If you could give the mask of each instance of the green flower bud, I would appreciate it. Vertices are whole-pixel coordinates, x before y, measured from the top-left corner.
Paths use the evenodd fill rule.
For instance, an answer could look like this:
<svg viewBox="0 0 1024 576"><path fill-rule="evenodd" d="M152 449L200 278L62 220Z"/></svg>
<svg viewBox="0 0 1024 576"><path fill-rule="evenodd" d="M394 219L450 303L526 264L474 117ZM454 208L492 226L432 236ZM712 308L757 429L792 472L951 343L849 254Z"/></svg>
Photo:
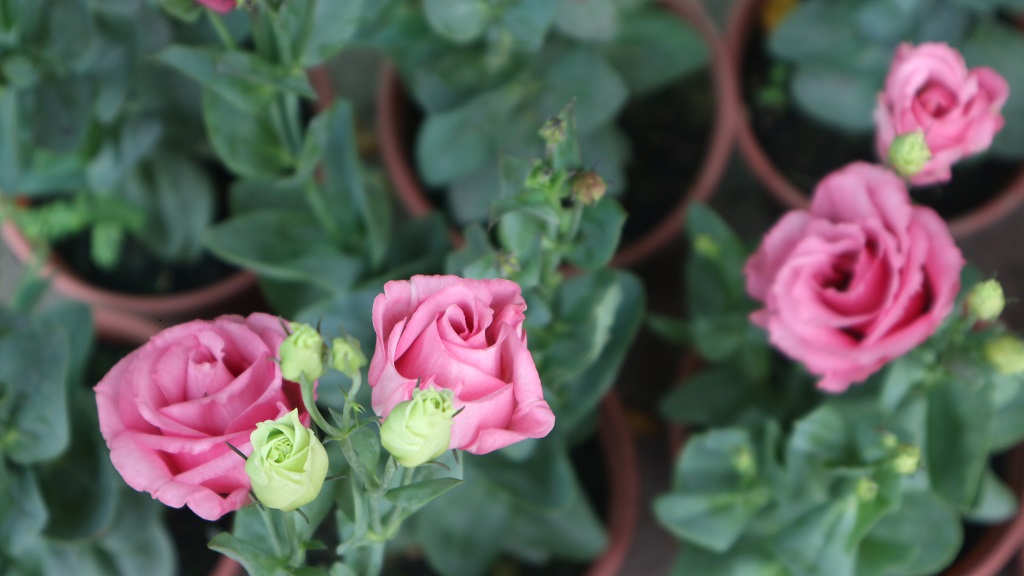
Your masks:
<svg viewBox="0 0 1024 576"><path fill-rule="evenodd" d="M451 390L427 390L415 389L411 400L400 403L392 410L381 426L381 444L402 466L412 468L437 458L449 449L450 444L452 421L455 412L452 401L453 394Z"/></svg>
<svg viewBox="0 0 1024 576"><path fill-rule="evenodd" d="M903 177L908 178L918 174L933 156L926 143L924 133L921 129L895 137L891 144L888 153L888 162L895 171Z"/></svg>
<svg viewBox="0 0 1024 576"><path fill-rule="evenodd" d="M731 459L732 467L743 480L749 480L753 478L757 475L757 463L751 450L747 447L743 447L735 453Z"/></svg>
<svg viewBox="0 0 1024 576"><path fill-rule="evenodd" d="M525 181L525 187L532 189L538 189L543 190L551 183L553 174L551 168L542 161L536 159Z"/></svg>
<svg viewBox="0 0 1024 576"><path fill-rule="evenodd" d="M350 377L354 377L367 363L367 359L357 339L351 336L347 336L343 338L339 337L332 340L331 347L331 366L340 372Z"/></svg>
<svg viewBox="0 0 1024 576"><path fill-rule="evenodd" d="M716 259L720 254L721 249L717 242L709 234L700 234L693 239L693 247L696 253L708 259Z"/></svg>
<svg viewBox="0 0 1024 576"><path fill-rule="evenodd" d="M315 381L324 374L323 357L324 342L320 334L312 327L306 324L290 323L291 333L281 344L278 350L282 375L284 379L298 383L303 375L309 381Z"/></svg>
<svg viewBox="0 0 1024 576"><path fill-rule="evenodd" d="M988 341L984 347L984 355L999 374L1009 375L1024 372L1024 344L1017 337L1005 334Z"/></svg>
<svg viewBox="0 0 1024 576"><path fill-rule="evenodd" d="M324 447L311 430L303 426L299 420L297 408L277 420L258 423L257 428L250 436L252 451L245 464L246 473L250 477L253 491L258 499L264 506L285 511L293 510L314 500L319 493L325 480L328 468L328 456Z"/></svg>
<svg viewBox="0 0 1024 576"><path fill-rule="evenodd" d="M998 281L991 279L980 283L973 287L967 297L967 305L970 312L980 320L988 322L992 321L999 317L1005 305L1004 291Z"/></svg>
<svg viewBox="0 0 1024 576"><path fill-rule="evenodd" d="M879 489L878 483L870 478L864 477L859 480L856 488L856 492L858 499L864 502L869 502L874 500L877 496Z"/></svg>
<svg viewBox="0 0 1024 576"><path fill-rule="evenodd" d="M550 117L543 125L538 132L548 145L557 145L563 142L566 136L566 126L564 121L558 117Z"/></svg>
<svg viewBox="0 0 1024 576"><path fill-rule="evenodd" d="M591 171L582 171L575 174L570 181L571 193L575 200L585 205L593 205L606 193L607 185L603 178L595 172Z"/></svg>
<svg viewBox="0 0 1024 576"><path fill-rule="evenodd" d="M919 466L921 458L920 447L912 445L900 445L892 462L893 468L899 475L909 475L915 473Z"/></svg>

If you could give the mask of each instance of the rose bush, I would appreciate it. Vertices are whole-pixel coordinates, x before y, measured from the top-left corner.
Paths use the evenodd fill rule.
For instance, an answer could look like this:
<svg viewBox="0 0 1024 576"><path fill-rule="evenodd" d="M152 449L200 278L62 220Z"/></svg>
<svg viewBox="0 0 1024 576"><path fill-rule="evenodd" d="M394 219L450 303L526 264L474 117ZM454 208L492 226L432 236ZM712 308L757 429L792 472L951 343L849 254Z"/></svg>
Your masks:
<svg viewBox="0 0 1024 576"><path fill-rule="evenodd" d="M274 359L286 333L279 318L259 313L245 317L223 316L211 321L195 321L168 328L117 363L95 388L101 432L111 452L111 462L133 489L149 492L155 498L172 507L189 506L198 516L212 520L243 506L249 500L250 481L244 469L245 461L229 449L227 442L249 454L250 436L260 422L277 419L298 407L303 423L308 423L298 384L284 380Z"/></svg>
<svg viewBox="0 0 1024 576"><path fill-rule="evenodd" d="M372 316L377 342L368 373L368 383L372 388L372 404L376 413L386 418L397 404L411 399L419 380L420 388L452 389L454 409L462 411L454 419L451 434L451 448L482 454L499 449L524 439L546 436L554 426L554 415L544 398L541 383L527 341L523 325L526 304L516 283L502 279L474 280L451 276L415 276L408 281L388 281L374 302Z"/></svg>
<svg viewBox="0 0 1024 576"><path fill-rule="evenodd" d="M791 357L804 363L810 372L823 377L817 386L831 392L842 392L852 383L858 382L928 338L951 310L958 291L963 258L941 218L930 208L912 205L904 183L894 173L873 164L855 163L828 175L816 188L809 209L789 212L770 230L745 266L747 292L765 305L751 319L768 330L772 343Z"/></svg>
<svg viewBox="0 0 1024 576"><path fill-rule="evenodd" d="M1004 123L1001 110L1009 95L1009 85L1003 77L991 68L979 67L969 70L959 52L944 43L927 43L916 46L901 44L897 50L875 110L876 144L879 158L888 158L890 145L896 137L921 130L932 157L910 181L914 186L945 182L951 179L951 166L966 156L986 150Z"/></svg>

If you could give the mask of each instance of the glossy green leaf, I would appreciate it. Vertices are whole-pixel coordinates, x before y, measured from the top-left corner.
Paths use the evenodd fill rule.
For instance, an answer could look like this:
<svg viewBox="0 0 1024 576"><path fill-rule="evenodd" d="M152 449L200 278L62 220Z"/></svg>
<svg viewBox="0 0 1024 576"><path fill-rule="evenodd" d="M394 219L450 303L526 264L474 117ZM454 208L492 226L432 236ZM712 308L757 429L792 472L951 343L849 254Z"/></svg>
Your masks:
<svg viewBox="0 0 1024 576"><path fill-rule="evenodd" d="M392 489L385 493L385 498L394 504L404 508L416 509L428 503L453 488L465 482L456 478L437 478L422 481Z"/></svg>
<svg viewBox="0 0 1024 576"><path fill-rule="evenodd" d="M482 0L424 0L423 7L427 21L436 32L449 40L458 43L468 43L481 35L489 21L489 6Z"/></svg>
<svg viewBox="0 0 1024 576"><path fill-rule="evenodd" d="M614 0L577 0L566 2L558 2L558 10L555 23L560 32L576 39L586 41L607 42L612 40L618 31L619 21L619 11Z"/></svg>
<svg viewBox="0 0 1024 576"><path fill-rule="evenodd" d="M607 50L609 61L623 77L629 87L631 97L653 90L700 68L707 65L709 56L706 44L697 32L680 18L667 14L663 7L644 7L624 15L618 34Z"/></svg>
<svg viewBox="0 0 1024 576"><path fill-rule="evenodd" d="M483 576L500 551L511 507L507 498L482 482L470 481L458 491L451 492L433 502L414 517L416 538L422 544L425 555L431 567L443 576Z"/></svg>
<svg viewBox="0 0 1024 576"><path fill-rule="evenodd" d="M986 466L983 472L977 495L970 509L965 513L965 517L970 521L988 524L993 524L1009 520L1018 512L1019 502L1014 492L993 471L990 467Z"/></svg>
<svg viewBox="0 0 1024 576"><path fill-rule="evenodd" d="M60 332L27 328L0 338L0 387L6 388L6 400L13 409L10 420L4 423L6 430L4 453L11 461L24 465L40 463L57 457L67 446L69 438L68 407L65 384L68 367L68 346L67 335Z"/></svg>
<svg viewBox="0 0 1024 576"><path fill-rule="evenodd" d="M234 172L246 178L272 180L285 174L294 166L295 160L279 136L267 112L255 113L235 106L228 100L208 89L203 89L203 116L211 143L219 158Z"/></svg>
<svg viewBox="0 0 1024 576"><path fill-rule="evenodd" d="M922 576L938 573L953 560L960 549L963 541L963 530L959 514L942 498L932 492L922 491L905 492L900 508L883 518L872 531L861 547L858 563L876 566L874 571L859 571L864 576L886 573L895 576ZM879 566L881 559L890 561L884 570ZM928 526L928 531L922 531L922 526Z"/></svg>
<svg viewBox="0 0 1024 576"><path fill-rule="evenodd" d="M250 576L277 576L284 570L287 560L273 557L265 549L255 546L228 533L220 533L210 541L210 548L239 562Z"/></svg>
<svg viewBox="0 0 1024 576"><path fill-rule="evenodd" d="M173 576L176 572L176 556L173 542L162 517L164 507L146 494L134 491L121 484L122 489L118 499L118 507L113 523L108 531L99 542L99 546L104 552L109 563L116 567L116 575L121 576L144 574L155 576Z"/></svg>
<svg viewBox="0 0 1024 576"><path fill-rule="evenodd" d="M743 533L755 515L768 501L770 494L766 487L760 486L751 489L735 492L693 493L678 491L658 496L654 501L654 512L659 522L678 538L715 552L726 552Z"/></svg>
<svg viewBox="0 0 1024 576"><path fill-rule="evenodd" d="M11 466L0 459L0 549L7 555L17 556L38 543L48 519L48 514L36 476L30 469Z"/></svg>
<svg viewBox="0 0 1024 576"><path fill-rule="evenodd" d="M710 426L727 424L740 415L751 394L751 382L732 365L715 365L690 377L669 391L660 403L659 410L663 417L670 421L699 426Z"/></svg>
<svg viewBox="0 0 1024 576"><path fill-rule="evenodd" d="M505 29L515 38L517 45L526 51L533 52L540 49L554 21L560 3L547 0L520 0L506 6L500 17L501 22Z"/></svg>
<svg viewBox="0 0 1024 576"><path fill-rule="evenodd" d="M611 198L604 198L592 206L584 208L580 224L579 232L571 250L566 253L565 258L572 265L586 269L596 269L609 263L619 244L622 227L626 219L626 212L618 202Z"/></svg>
<svg viewBox="0 0 1024 576"><path fill-rule="evenodd" d="M925 455L925 467L933 488L961 510L968 510L975 499L987 460L991 444L993 418L991 401L986 388L973 389L969 383L947 378L932 385L927 392L927 437Z"/></svg>
<svg viewBox="0 0 1024 576"><path fill-rule="evenodd" d="M849 545L857 517L857 507L855 498L844 498L826 504L810 512L784 528L772 541L772 547L778 559L793 573L805 575L828 576L853 576L857 550Z"/></svg>

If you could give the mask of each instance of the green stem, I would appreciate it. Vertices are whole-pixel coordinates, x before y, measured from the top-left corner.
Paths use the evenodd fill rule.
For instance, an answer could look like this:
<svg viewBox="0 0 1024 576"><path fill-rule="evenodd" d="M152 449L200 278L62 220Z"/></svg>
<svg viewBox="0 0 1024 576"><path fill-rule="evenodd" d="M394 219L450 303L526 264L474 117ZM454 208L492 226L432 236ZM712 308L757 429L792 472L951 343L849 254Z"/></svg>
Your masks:
<svg viewBox="0 0 1024 576"><path fill-rule="evenodd" d="M222 43L229 51L233 51L237 49L235 42L219 14L210 9L206 8L205 12L211 25Z"/></svg>
<svg viewBox="0 0 1024 576"><path fill-rule="evenodd" d="M383 560L385 544L380 512L379 507L379 502L380 496L373 494L369 494L369 501L371 528L375 536L371 540L370 549L367 567L367 576L378 576L381 572L383 565Z"/></svg>
<svg viewBox="0 0 1024 576"><path fill-rule="evenodd" d="M273 518L274 510L264 507L260 507L261 515L267 528L272 540L276 557L283 557L284 553L281 547L278 535L280 535L276 527L276 523Z"/></svg>
<svg viewBox="0 0 1024 576"><path fill-rule="evenodd" d="M298 513L282 513L281 515L285 530L288 543L292 551L290 565L295 566L302 566L304 563L304 556L301 544L299 540L295 524L295 518Z"/></svg>
<svg viewBox="0 0 1024 576"><path fill-rule="evenodd" d="M362 379L362 373L356 370L351 379L351 385L347 397L345 405L342 411L342 420L341 425L343 429L348 429L351 417L351 402L353 402L361 387Z"/></svg>
<svg viewBox="0 0 1024 576"><path fill-rule="evenodd" d="M341 430L327 422L319 410L315 402L313 395L313 384L306 379L303 374L300 384L303 402L312 419L320 429L330 436L336 438L344 435Z"/></svg>

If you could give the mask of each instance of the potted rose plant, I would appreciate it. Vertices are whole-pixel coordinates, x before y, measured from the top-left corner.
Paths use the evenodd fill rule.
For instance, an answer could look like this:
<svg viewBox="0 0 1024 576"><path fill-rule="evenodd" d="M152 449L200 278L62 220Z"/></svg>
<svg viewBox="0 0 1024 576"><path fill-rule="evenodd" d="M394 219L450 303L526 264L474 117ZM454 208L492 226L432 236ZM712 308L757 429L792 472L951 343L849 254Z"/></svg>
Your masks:
<svg viewBox="0 0 1024 576"><path fill-rule="evenodd" d="M1024 111L1024 79L1016 63L1024 54L1024 36L1013 24L1013 12L1022 8L1018 2L892 2L887 0L841 3L813 0L791 3L750 0L735 3L727 35L730 54L740 78L741 98L750 113L740 125L739 139L742 152L767 189L789 207L807 206L808 192L823 175L853 160L885 160L893 133L922 129L938 163L988 149L984 154L955 168L952 182L946 174L940 181L926 171L914 181L914 198L936 208L958 237L978 231L1008 212L1024 197L1024 174L1019 167L1024 148L1019 119ZM938 42L956 46L964 58L920 47L896 49L904 42L919 44ZM780 4L788 5L782 13L758 32L758 12ZM1001 109L1007 127L992 140L999 127L990 112ZM992 83L986 67L998 69L1007 82Z"/></svg>
<svg viewBox="0 0 1024 576"><path fill-rule="evenodd" d="M576 97L576 114L587 165L599 165L607 178L610 194L622 198L630 214L618 263L633 262L650 254L678 232L686 198L708 198L723 170L731 141L733 114L731 80L713 25L697 1L623 4L601 1L476 3L467 8L456 2L413 2L399 0L380 3L367 13L359 35L365 42L384 51L395 65L382 75L378 106L378 124L383 156L400 197L413 214L422 214L442 206L451 221L459 225L484 220L497 193L491 183L498 179L501 154L535 156L540 146L524 128L554 113L564 102ZM711 55L713 79L700 71Z"/></svg>
<svg viewBox="0 0 1024 576"><path fill-rule="evenodd" d="M740 240L708 209L694 208L687 225L694 249L688 264L688 335L706 364L665 400L665 415L700 430L688 439L676 465L672 491L655 499L655 512L669 531L688 544L676 564L678 572L727 573L740 568L785 574L933 574L953 563L965 542L964 529L995 524L958 561L953 573L995 574L1019 546L1024 533L1018 502L1024 491L1020 448L1003 455L1024 440L1024 343L997 321L1006 300L997 281L980 281L965 264L946 224L932 208L913 204L903 178L927 177L933 157L921 133L913 132L891 145L890 167L856 162L831 173L817 185L808 209L787 212L766 235L750 257Z"/></svg>

